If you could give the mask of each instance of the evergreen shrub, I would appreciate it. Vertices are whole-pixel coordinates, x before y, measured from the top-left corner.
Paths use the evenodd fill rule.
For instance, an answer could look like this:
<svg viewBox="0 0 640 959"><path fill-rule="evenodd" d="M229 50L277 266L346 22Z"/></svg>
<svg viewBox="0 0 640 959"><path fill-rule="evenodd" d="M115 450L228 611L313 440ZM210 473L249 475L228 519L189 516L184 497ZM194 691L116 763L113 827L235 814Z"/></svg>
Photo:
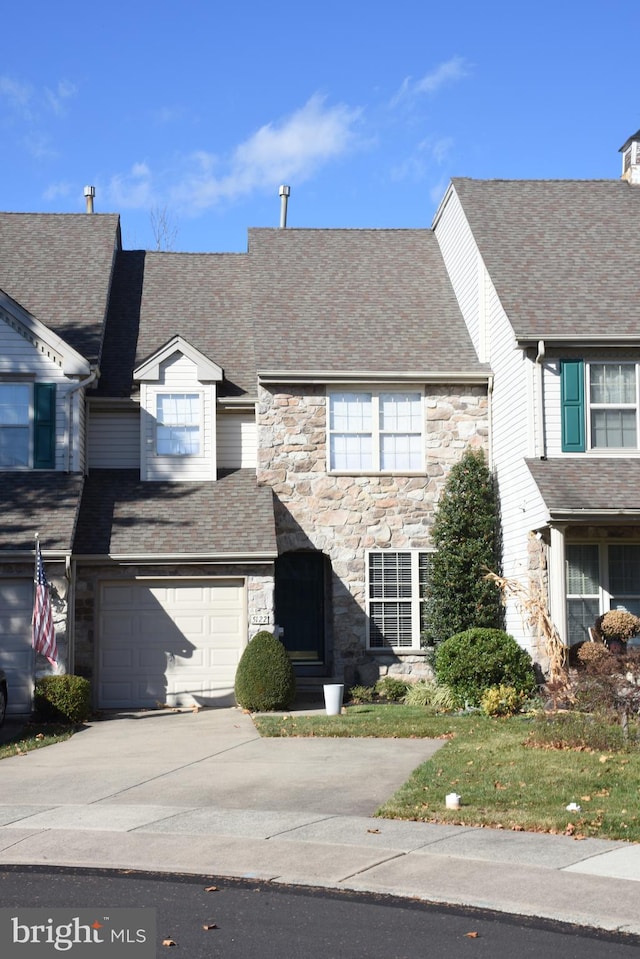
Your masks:
<svg viewBox="0 0 640 959"><path fill-rule="evenodd" d="M239 705L252 712L259 712L289 709L295 697L296 687L295 673L291 661L283 644L270 632L264 630L259 632L252 638L241 656L236 673L235 686L235 696Z"/></svg>
<svg viewBox="0 0 640 959"><path fill-rule="evenodd" d="M436 508L432 536L436 550L432 558L427 589L426 618L427 624L422 637L424 645L432 646L459 632L473 627L500 628L503 624L503 608L500 590L494 582L486 579L487 571L500 572L500 554L499 515L495 485L482 451L469 448L465 451L460 461L451 468Z"/></svg>
<svg viewBox="0 0 640 959"><path fill-rule="evenodd" d="M384 676L375 683L375 692L381 697L392 702L396 702L401 701L407 692L410 683L392 676Z"/></svg>
<svg viewBox="0 0 640 959"><path fill-rule="evenodd" d="M34 696L34 708L41 721L73 724L86 722L92 713L91 699L91 685L88 679L79 676L66 674L45 676L36 681Z"/></svg>
<svg viewBox="0 0 640 959"><path fill-rule="evenodd" d="M503 685L512 686L517 693L530 694L536 686L533 664L529 656L518 644L514 638L502 630L486 628L473 628L454 635L439 644L436 654L435 669L438 682L448 685L453 692L459 705L479 706L484 692L492 687Z"/></svg>

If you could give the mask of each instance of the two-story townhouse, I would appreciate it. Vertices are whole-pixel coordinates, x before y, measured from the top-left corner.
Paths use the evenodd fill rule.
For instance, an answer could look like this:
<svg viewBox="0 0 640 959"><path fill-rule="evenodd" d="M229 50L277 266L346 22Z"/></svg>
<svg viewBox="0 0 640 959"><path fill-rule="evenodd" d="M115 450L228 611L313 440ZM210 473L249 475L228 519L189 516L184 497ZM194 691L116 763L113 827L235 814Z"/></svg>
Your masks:
<svg viewBox="0 0 640 959"><path fill-rule="evenodd" d="M533 590L542 589L561 637L569 645L585 639L597 615L611 608L625 608L640 614L640 503L637 482L640 477L640 301L637 294L640 277L640 242L637 225L640 214L640 131L623 145L623 178L619 181L481 181L453 179L432 224L479 359L490 364L495 376L492 398L492 460L499 484L504 552L504 574ZM506 627L538 658L534 639L514 601L509 602Z"/></svg>
<svg viewBox="0 0 640 959"><path fill-rule="evenodd" d="M0 660L8 675L11 712L24 712L30 710L34 661L30 638L33 592L35 535L39 537L53 591L53 608L61 655L67 658L67 618L73 607L73 589L69 573L85 463L85 392L95 380L99 366L114 258L120 243L118 216L0 214L0 495L2 502L0 529Z"/></svg>
<svg viewBox="0 0 640 959"><path fill-rule="evenodd" d="M96 704L100 708L231 702L236 663L250 636L262 627L279 629L300 676L370 681L389 668L419 675L424 662L420 645L434 508L448 468L468 445L488 446L488 368L474 352L433 235L430 230L255 230L246 254L149 253L121 250L117 216L0 217L0 335L3 347L0 374L0 484L5 495L0 550L0 659L12 668L12 710L29 709L33 672L30 644L34 535L39 533L53 594L61 667L93 678Z"/></svg>
<svg viewBox="0 0 640 959"><path fill-rule="evenodd" d="M250 230L249 246L258 384L258 483L273 489L278 549L275 573L275 618L299 675L322 675L332 671L347 682L372 682L388 669L416 678L426 671L420 635L425 625L425 593L432 549L431 530L435 506L447 472L468 445L487 447L489 370L475 355L433 234L430 230Z"/></svg>

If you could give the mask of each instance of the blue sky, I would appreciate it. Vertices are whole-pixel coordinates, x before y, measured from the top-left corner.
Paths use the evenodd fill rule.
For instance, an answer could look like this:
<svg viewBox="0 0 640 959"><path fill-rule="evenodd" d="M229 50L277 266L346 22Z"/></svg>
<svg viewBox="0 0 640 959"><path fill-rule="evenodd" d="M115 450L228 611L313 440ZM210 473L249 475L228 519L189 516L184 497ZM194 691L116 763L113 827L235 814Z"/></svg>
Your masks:
<svg viewBox="0 0 640 959"><path fill-rule="evenodd" d="M0 72L0 209L9 211L76 212L84 210L83 186L96 185L95 212L120 212L125 248L154 248L153 215L165 219L172 249L190 251L245 251L249 226L279 226L279 184L290 183L289 227L428 227L450 177L507 178L617 178L620 174L619 146L640 127L640 100L636 75L640 9L619 0L539 0L535 3L403 0L394 3L326 0L318 3L225 3L197 0L117 0L95 5L68 0L25 0L4 10Z"/></svg>

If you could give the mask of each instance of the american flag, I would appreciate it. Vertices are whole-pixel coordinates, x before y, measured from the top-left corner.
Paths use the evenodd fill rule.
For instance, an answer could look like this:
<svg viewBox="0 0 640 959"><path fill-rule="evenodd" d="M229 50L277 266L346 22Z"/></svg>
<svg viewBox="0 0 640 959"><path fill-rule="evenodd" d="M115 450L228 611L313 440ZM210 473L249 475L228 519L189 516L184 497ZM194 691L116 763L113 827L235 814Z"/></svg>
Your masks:
<svg viewBox="0 0 640 959"><path fill-rule="evenodd" d="M52 616L49 586L46 576L42 559L39 542L37 541L36 546L35 595L32 625L33 631L33 646L36 652L45 656L52 665L56 665L58 657L57 646Z"/></svg>

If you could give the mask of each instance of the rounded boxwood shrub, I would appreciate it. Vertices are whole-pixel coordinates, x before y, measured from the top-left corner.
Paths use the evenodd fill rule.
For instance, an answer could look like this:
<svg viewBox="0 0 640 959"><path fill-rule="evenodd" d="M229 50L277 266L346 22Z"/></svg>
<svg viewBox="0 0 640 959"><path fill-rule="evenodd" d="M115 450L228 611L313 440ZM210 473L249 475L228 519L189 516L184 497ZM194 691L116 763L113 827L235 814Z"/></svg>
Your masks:
<svg viewBox="0 0 640 959"><path fill-rule="evenodd" d="M260 631L252 638L241 656L236 673L235 686L235 696L239 705L252 712L260 711L287 710L295 699L296 686L295 674L291 661L283 644L269 631Z"/></svg>
<svg viewBox="0 0 640 959"><path fill-rule="evenodd" d="M514 638L502 630L487 628L473 628L459 633L442 642L436 651L435 670L438 682L446 684L451 688L459 704L479 705L483 694L486 690L503 684L513 687L517 693L531 693L535 688L535 674L531 658L518 644Z"/></svg>
<svg viewBox="0 0 640 959"><path fill-rule="evenodd" d="M41 720L47 722L70 723L84 723L90 716L92 711L91 704L91 686L90 681L78 675L47 675L36 681L34 695L34 709Z"/></svg>

